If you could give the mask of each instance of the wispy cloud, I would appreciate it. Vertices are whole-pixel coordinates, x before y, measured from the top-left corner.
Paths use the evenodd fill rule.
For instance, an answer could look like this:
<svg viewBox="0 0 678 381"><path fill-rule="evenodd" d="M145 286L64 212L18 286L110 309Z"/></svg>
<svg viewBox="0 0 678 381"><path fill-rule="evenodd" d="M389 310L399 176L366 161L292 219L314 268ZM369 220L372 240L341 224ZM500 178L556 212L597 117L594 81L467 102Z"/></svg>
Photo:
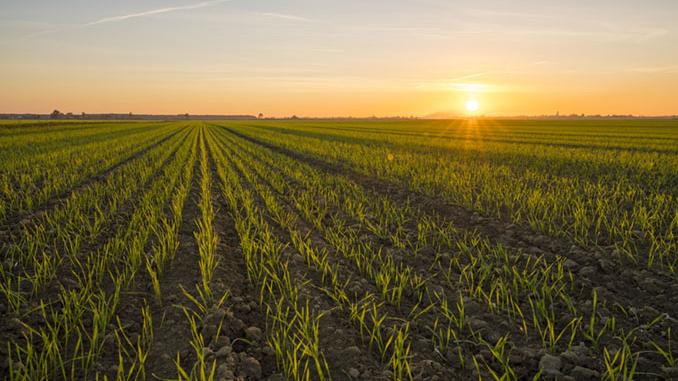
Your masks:
<svg viewBox="0 0 678 381"><path fill-rule="evenodd" d="M172 12L186 10L190 10L212 6L229 1L231 0L214 0L212 1L205 1L191 5L171 7L160 8L136 13L104 18L83 24L82 26L89 26L107 23L122 21L135 18Z"/></svg>
<svg viewBox="0 0 678 381"><path fill-rule="evenodd" d="M71 25L55 28L47 29L24 35L12 41L7 41L0 43L3 45L27 40L44 35L48 35L74 29L84 28L103 24L124 21L130 19L154 15L167 13L186 10L190 10L208 7L231 1L232 0L211 0L183 6L169 7L161 8L139 12L116 16L103 18L82 24Z"/></svg>
<svg viewBox="0 0 678 381"><path fill-rule="evenodd" d="M264 12L266 13L259 13L257 14L264 17L281 19L295 21L309 22L313 21L309 19L304 17L295 15L278 13Z"/></svg>
<svg viewBox="0 0 678 381"><path fill-rule="evenodd" d="M345 53L345 50L341 49L333 48L315 48L310 50L321 53Z"/></svg>
<svg viewBox="0 0 678 381"><path fill-rule="evenodd" d="M410 26L384 25L373 25L365 26L361 25L359 26L349 26L345 29L356 31L365 32L384 32L388 33L395 32L413 33L422 32L438 32L442 29L438 27Z"/></svg>
<svg viewBox="0 0 678 381"><path fill-rule="evenodd" d="M512 70L504 70L500 71L488 71L472 73L451 78L430 78L416 81L414 88L421 91L434 91L453 92L469 94L492 93L504 93L514 91L528 91L531 87L506 82L506 79L499 81L497 80L506 75L519 73L518 71Z"/></svg>
<svg viewBox="0 0 678 381"><path fill-rule="evenodd" d="M630 72L641 73L651 74L658 73L678 73L678 65L672 65L668 66L661 66L639 67L634 67L626 70Z"/></svg>
<svg viewBox="0 0 678 381"><path fill-rule="evenodd" d="M507 86L483 83L448 82L442 81L439 82L431 81L430 82L422 83L417 86L418 90L435 91L452 91L471 94L497 92L505 92L509 90Z"/></svg>
<svg viewBox="0 0 678 381"><path fill-rule="evenodd" d="M449 81L454 82L456 82L469 79L481 77L487 75L485 74L489 74L486 72L477 72L479 73L474 73L450 79Z"/></svg>
<svg viewBox="0 0 678 381"><path fill-rule="evenodd" d="M520 12L501 10L479 9L468 9L467 13L474 16L485 17L489 16L492 17L504 18L511 17L518 18L541 19L552 19L560 17L556 12L547 13L525 12Z"/></svg>

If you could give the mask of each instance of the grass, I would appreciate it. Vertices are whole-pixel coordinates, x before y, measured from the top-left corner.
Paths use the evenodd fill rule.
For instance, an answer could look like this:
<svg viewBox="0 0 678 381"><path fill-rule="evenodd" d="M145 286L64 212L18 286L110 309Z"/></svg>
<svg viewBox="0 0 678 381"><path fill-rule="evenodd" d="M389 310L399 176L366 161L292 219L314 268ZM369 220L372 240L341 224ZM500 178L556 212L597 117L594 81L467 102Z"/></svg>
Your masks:
<svg viewBox="0 0 678 381"><path fill-rule="evenodd" d="M216 309L232 313L242 292L257 304L254 323L266 328L260 344L231 332L245 356L260 356L265 346L275 361L264 369L294 380L340 380L352 371L377 379L404 380L459 377L494 380L539 379L541 370L520 365L525 352L562 356L584 345L586 365L606 380L630 380L676 367L674 305L667 300L676 282L678 126L674 121L474 121L238 121L154 123L95 123L84 127L57 123L51 130L34 126L0 126L0 222L9 224L0 235L3 258L0 275L3 318L10 323L6 360L9 380L58 379L149 380L159 335L167 335L156 318L168 307L183 311L186 353L171 353L173 375L182 380L217 380L220 363L204 351L216 340L203 334L202 325ZM172 287L178 255L196 274L189 284ZM347 362L339 351L347 344L360 347L360 356ZM124 315L132 294L144 301L131 317ZM239 270L248 284L242 286L223 276ZM231 328L221 319L216 336ZM138 331L131 333L128 319L138 324ZM114 370L102 368L102 364L116 364Z"/></svg>

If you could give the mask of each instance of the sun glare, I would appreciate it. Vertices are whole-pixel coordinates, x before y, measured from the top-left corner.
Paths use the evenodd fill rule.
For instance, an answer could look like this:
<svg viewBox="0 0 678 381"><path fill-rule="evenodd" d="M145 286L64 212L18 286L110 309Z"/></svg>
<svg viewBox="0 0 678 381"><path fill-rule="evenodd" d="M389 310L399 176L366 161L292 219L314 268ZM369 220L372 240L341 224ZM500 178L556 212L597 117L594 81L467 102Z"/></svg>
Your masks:
<svg viewBox="0 0 678 381"><path fill-rule="evenodd" d="M478 110L480 105L478 101L474 99L470 99L472 100L468 100L465 105L467 110L468 111L472 113Z"/></svg>

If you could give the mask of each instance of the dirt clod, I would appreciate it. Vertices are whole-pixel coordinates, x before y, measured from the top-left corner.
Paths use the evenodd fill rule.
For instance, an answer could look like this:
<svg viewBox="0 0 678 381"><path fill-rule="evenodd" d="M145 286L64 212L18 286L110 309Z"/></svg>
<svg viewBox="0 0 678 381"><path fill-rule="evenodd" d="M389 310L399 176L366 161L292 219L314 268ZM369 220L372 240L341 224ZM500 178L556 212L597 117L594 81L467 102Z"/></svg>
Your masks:
<svg viewBox="0 0 678 381"><path fill-rule="evenodd" d="M215 354L215 355L217 358L221 358L225 357L231 353L232 353L232 347L229 345L228 345L221 347Z"/></svg>
<svg viewBox="0 0 678 381"><path fill-rule="evenodd" d="M359 348L356 346L351 346L346 348L342 351L342 355L348 358L353 358L359 356L361 352Z"/></svg>
<svg viewBox="0 0 678 381"><path fill-rule="evenodd" d="M562 361L560 357L548 354L544 354L541 358L539 362L539 368L544 371L545 374L550 374L559 373L562 365Z"/></svg>
<svg viewBox="0 0 678 381"><path fill-rule="evenodd" d="M575 366L570 372L570 375L577 380L584 381L592 381L600 379L600 375L597 371L579 366Z"/></svg>
<svg viewBox="0 0 678 381"><path fill-rule="evenodd" d="M262 334L262 332L260 328L253 326L251 327L250 327L245 330L245 334L248 340L257 341L261 340Z"/></svg>
<svg viewBox="0 0 678 381"><path fill-rule="evenodd" d="M351 378L356 379L360 376L360 371L355 368L349 368L348 373L348 374Z"/></svg>
<svg viewBox="0 0 678 381"><path fill-rule="evenodd" d="M252 357L246 357L239 365L241 373L251 379L257 380L261 378L262 372L261 366L259 362L256 358Z"/></svg>

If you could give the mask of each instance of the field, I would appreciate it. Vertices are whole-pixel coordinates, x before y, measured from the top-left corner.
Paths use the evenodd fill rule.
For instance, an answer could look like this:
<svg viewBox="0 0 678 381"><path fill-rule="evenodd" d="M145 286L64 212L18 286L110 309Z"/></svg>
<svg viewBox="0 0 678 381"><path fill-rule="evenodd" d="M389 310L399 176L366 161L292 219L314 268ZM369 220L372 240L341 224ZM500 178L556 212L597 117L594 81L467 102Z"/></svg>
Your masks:
<svg viewBox="0 0 678 381"><path fill-rule="evenodd" d="M244 380L678 380L678 120L557 120L364 121L254 120L250 121L100 122L0 122L0 373L8 380Z"/></svg>

